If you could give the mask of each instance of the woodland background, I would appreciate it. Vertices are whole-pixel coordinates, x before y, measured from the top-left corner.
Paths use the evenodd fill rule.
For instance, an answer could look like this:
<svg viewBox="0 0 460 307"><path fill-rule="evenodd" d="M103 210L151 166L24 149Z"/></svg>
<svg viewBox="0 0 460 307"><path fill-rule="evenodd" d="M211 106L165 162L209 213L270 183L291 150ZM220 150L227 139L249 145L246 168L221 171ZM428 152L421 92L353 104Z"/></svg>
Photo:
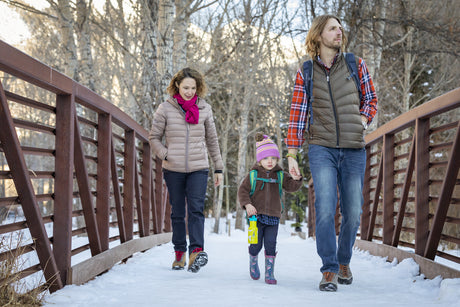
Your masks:
<svg viewBox="0 0 460 307"><path fill-rule="evenodd" d="M283 140L287 132L290 102L296 70L306 58L303 43L313 17L329 12L340 17L343 21L348 40L347 50L364 58L373 78L379 100L377 116L370 127L371 131L410 109L458 87L460 74L460 0L431 1L427 0L307 0L241 0L135 0L42 0L49 5L39 9L33 6L34 1L18 1L0 0L18 13L30 29L31 36L19 44L17 48L64 73L109 100L149 130L155 109L165 98L167 85L176 71L187 66L194 67L203 73L209 88L207 100L213 107L225 169L225 184L216 190L210 183L206 207L208 215L219 217L236 213L237 219L236 228L244 229L243 213L237 204L236 193L239 184L254 161L254 135L258 130L272 136L282 151L286 150ZM299 192L286 196L285 204L287 209L307 206L306 195L307 183L310 178L305 158L302 165L306 186ZM4 89L16 86L7 76L1 76ZM22 135L31 143L38 141L31 135ZM0 192L5 196L5 185L1 183ZM219 232L219 223L215 223L215 231ZM43 211L53 210L44 206ZM450 115L458 118L458 112Z"/></svg>

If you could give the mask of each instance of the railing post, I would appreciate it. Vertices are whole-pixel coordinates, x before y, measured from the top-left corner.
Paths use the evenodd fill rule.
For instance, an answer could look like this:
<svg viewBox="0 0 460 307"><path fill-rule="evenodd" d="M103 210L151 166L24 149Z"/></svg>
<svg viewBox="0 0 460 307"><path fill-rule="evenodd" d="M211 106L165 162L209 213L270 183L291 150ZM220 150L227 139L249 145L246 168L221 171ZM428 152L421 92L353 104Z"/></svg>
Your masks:
<svg viewBox="0 0 460 307"><path fill-rule="evenodd" d="M135 170L134 175L134 192L135 190L134 196L135 200L137 217L138 231L140 237L142 237L146 235L144 233L145 227L143 210L141 198L142 197L140 189L140 185L138 168L137 159L135 159L135 163L134 166Z"/></svg>
<svg viewBox="0 0 460 307"><path fill-rule="evenodd" d="M97 167L97 176L96 215L100 237L101 250L104 251L109 248L109 228L110 206L110 183L111 161L111 145L112 135L111 114L98 114L97 139L98 140L97 147L97 156L98 160Z"/></svg>
<svg viewBox="0 0 460 307"><path fill-rule="evenodd" d="M382 160L383 158L383 237L382 239L384 244L391 245L394 227L394 158L394 134L385 134L383 141L383 150L382 148L383 155Z"/></svg>
<svg viewBox="0 0 460 307"><path fill-rule="evenodd" d="M169 204L169 196L166 184L164 181L162 188L162 193L163 195L162 200L163 200L161 208L161 215L160 213L161 221L161 233L163 233L167 231L166 225L169 223L170 225L171 223L170 215L171 213L171 207Z"/></svg>
<svg viewBox="0 0 460 307"><path fill-rule="evenodd" d="M430 123L429 119L422 119L420 118L416 120L415 132L416 134L416 173L415 180L416 184L415 199L415 253L422 256L424 253L429 232L429 158L429 135Z"/></svg>
<svg viewBox="0 0 460 307"><path fill-rule="evenodd" d="M126 240L128 241L133 239L134 207L134 192L135 178L134 178L136 170L135 167L135 135L134 131L130 130L125 130L124 158L124 172L123 195L123 212L125 224L126 236Z"/></svg>
<svg viewBox="0 0 460 307"><path fill-rule="evenodd" d="M412 142L408 159L409 160L407 165L404 183L401 194L401 198L395 225L395 229L393 233L392 246L397 247L399 244L399 240L403 222L406 210L408 197L413 175L414 168L415 162L415 149L416 139L414 134Z"/></svg>
<svg viewBox="0 0 460 307"><path fill-rule="evenodd" d="M368 233L370 221L370 176L371 152L370 154L371 147L366 145L366 165L364 178L363 189L363 198L364 202L363 202L361 219L360 232L361 239L364 239Z"/></svg>
<svg viewBox="0 0 460 307"><path fill-rule="evenodd" d="M141 201L143 217L144 225L144 235L147 236L150 234L150 214L151 192L152 168L152 157L151 150L149 142L143 142L142 168L142 190Z"/></svg>
<svg viewBox="0 0 460 307"><path fill-rule="evenodd" d="M457 130L452 146L446 172L436 210L433 220L431 229L424 253L425 257L433 260L435 258L437 249L441 236L442 231L445 221L456 182L460 166L460 121L457 126Z"/></svg>
<svg viewBox="0 0 460 307"><path fill-rule="evenodd" d="M152 211L153 220L154 226L153 224L154 233L156 234L162 232L162 221L164 217L162 216L163 192L163 182L162 167L162 163L161 158L155 157L155 174L154 185L155 187L154 192L155 192L153 208L152 207L153 213Z"/></svg>
<svg viewBox="0 0 460 307"><path fill-rule="evenodd" d="M74 123L75 127L74 146L75 151L74 156L74 162L75 172L79 190L79 194L85 222L86 233L87 233L92 256L99 254L101 252L101 248L99 234L96 219L95 209L94 208L88 174L85 162L85 156L83 146L83 142L81 138L78 120L76 114Z"/></svg>
<svg viewBox="0 0 460 307"><path fill-rule="evenodd" d="M374 227L375 229L375 223L377 215L380 196L380 193L383 179L383 153L379 163L379 167L378 171L377 178L374 195L373 205L372 209L371 214L368 231L367 233L366 240L371 241L372 241L373 237Z"/></svg>
<svg viewBox="0 0 460 307"><path fill-rule="evenodd" d="M54 213L53 234L53 250L57 265L62 281L66 283L67 271L71 266L72 219L73 193L74 148L74 133L75 107L74 94L70 95L57 95L56 104L56 136L55 147L56 151L55 166Z"/></svg>
<svg viewBox="0 0 460 307"><path fill-rule="evenodd" d="M63 280L59 274L58 268L51 247L43 222L30 178L29 173L20 145L9 109L8 104L1 81L0 84L0 140L5 157L10 167L17 194L27 221L30 233L33 239L42 270L52 293L63 287Z"/></svg>
<svg viewBox="0 0 460 307"><path fill-rule="evenodd" d="M123 243L127 241L126 236L126 232L125 219L123 213L122 200L119 183L118 177L118 173L114 143L112 137L111 144L111 157L110 161L111 165L111 172L112 182L114 197L115 205L117 216L117 221L120 237L120 242Z"/></svg>

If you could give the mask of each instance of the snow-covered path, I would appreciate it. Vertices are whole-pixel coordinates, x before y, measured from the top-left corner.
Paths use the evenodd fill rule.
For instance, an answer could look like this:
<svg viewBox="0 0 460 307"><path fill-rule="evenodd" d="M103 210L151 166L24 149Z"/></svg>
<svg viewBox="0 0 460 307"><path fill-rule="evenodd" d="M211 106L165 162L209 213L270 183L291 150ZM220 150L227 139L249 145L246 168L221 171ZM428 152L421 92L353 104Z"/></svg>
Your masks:
<svg viewBox="0 0 460 307"><path fill-rule="evenodd" d="M339 285L338 291L334 293L321 292L317 289L321 276L319 270L321 263L317 255L315 242L311 239L303 240L296 236L291 236L292 227L281 224L278 239L278 254L275 265L275 276L278 281L278 285L269 285L264 283L263 277L256 282L249 278L248 267L247 237L246 233L232 229L232 236L211 233L213 220L206 220L205 249L209 256L209 263L196 274L185 271L174 271L170 269L173 258L173 248L171 243L156 247L144 253L135 254L126 264L117 265L107 273L81 286L70 285L46 298L47 306L240 306L418 306L460 306L460 279L449 279L443 280L439 277L432 280L424 280L421 276L417 276L418 265L410 259L400 263L386 262L384 258L371 256L366 252L355 250L351 264L354 280L352 285ZM263 274L263 254L259 258Z"/></svg>

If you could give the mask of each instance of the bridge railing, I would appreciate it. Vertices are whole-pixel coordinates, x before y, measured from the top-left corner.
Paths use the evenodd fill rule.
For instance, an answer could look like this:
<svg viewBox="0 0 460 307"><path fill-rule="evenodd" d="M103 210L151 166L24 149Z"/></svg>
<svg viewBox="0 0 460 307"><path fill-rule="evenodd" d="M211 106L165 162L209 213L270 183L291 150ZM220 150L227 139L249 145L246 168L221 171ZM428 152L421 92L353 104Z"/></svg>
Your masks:
<svg viewBox="0 0 460 307"><path fill-rule="evenodd" d="M20 256L25 266L10 276L12 281L25 278L43 280L41 285L53 292L70 283L81 283L108 269L113 264L128 257L138 251L146 250L154 245L169 241L171 228L167 203L167 193L162 177L161 164L151 153L147 131L110 102L83 86L53 69L0 41L0 210L3 214L0 230L1 241L0 262ZM103 253L105 262L90 261Z"/></svg>
<svg viewBox="0 0 460 307"><path fill-rule="evenodd" d="M460 87L401 115L365 136L367 156L363 195L364 201L360 232L360 240L371 241L387 246L411 250L416 255L432 260L437 256L444 258L455 263L460 263L460 256L454 252L460 250L460 181L459 177L460 155ZM309 197L309 236L314 236L315 231L314 208L314 191L312 182L310 182ZM336 230L339 231L340 213L337 208Z"/></svg>

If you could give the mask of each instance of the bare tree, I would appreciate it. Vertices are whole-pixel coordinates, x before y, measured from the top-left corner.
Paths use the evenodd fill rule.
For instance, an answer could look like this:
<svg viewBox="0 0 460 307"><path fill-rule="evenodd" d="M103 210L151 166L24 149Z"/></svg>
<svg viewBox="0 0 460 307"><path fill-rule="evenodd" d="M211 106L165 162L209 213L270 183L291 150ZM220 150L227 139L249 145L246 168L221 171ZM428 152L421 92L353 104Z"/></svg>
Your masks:
<svg viewBox="0 0 460 307"><path fill-rule="evenodd" d="M157 61L158 81L157 79L158 88L156 98L157 101L163 101L167 98L166 89L173 74L173 68L172 64L173 60L173 33L172 31L174 19L174 0L160 0L159 5L158 22Z"/></svg>
<svg viewBox="0 0 460 307"><path fill-rule="evenodd" d="M91 37L90 32L91 32L89 20L90 21L89 17L91 10L92 0L87 3L85 0L77 0L77 14L76 23L77 33L77 37L79 44L78 48L80 56L79 65L79 69L76 81L77 81L85 85L92 90L95 91L94 69L93 64L92 52L91 47Z"/></svg>
<svg viewBox="0 0 460 307"><path fill-rule="evenodd" d="M156 99L157 85L156 81L158 77L156 72L157 54L157 33L156 26L158 22L158 0L142 0L139 5L139 13L141 17L142 37L141 41L142 41L141 51L143 62L142 60L141 88L138 94L138 105L139 105L137 118L141 119L141 124L148 129L150 128L154 112L154 108L157 103Z"/></svg>
<svg viewBox="0 0 460 307"><path fill-rule="evenodd" d="M77 50L74 38L74 19L72 10L71 5L69 0L58 0L57 4L50 0L49 2L51 6L55 8L57 15L58 13L59 27L63 48L64 63L64 73L74 79L78 79L77 75L78 71L78 65Z"/></svg>

